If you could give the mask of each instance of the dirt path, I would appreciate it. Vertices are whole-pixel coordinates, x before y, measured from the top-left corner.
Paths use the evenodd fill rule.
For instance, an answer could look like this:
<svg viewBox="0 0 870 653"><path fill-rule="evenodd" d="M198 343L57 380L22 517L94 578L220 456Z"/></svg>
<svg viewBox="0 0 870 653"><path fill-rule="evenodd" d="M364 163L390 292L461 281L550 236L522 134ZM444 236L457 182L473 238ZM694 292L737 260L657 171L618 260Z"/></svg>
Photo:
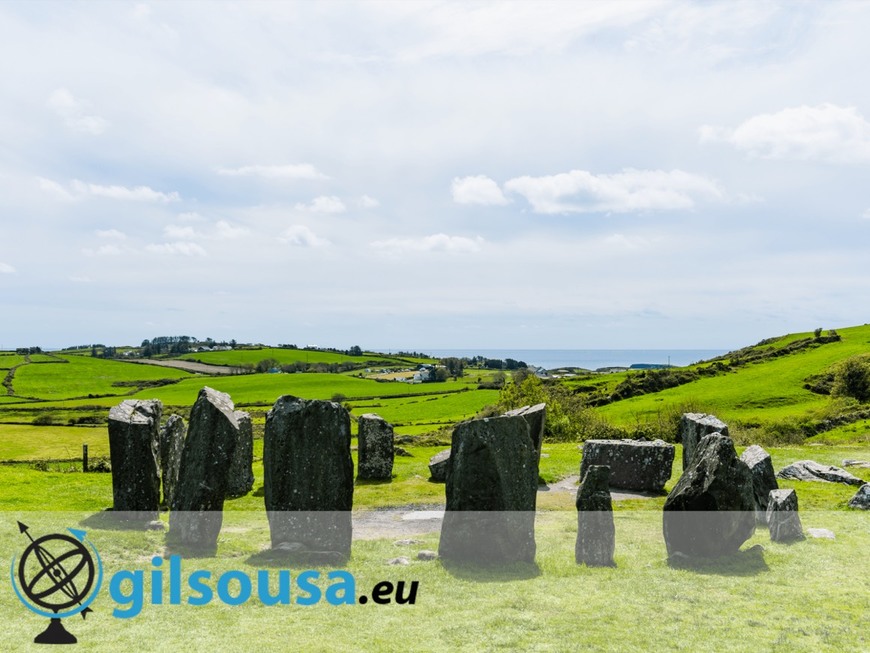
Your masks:
<svg viewBox="0 0 870 653"><path fill-rule="evenodd" d="M212 375L235 375L240 373L240 368L227 366L211 365L194 361L190 361L173 359L160 360L144 359L130 359L129 362L143 364L179 369L194 373Z"/></svg>

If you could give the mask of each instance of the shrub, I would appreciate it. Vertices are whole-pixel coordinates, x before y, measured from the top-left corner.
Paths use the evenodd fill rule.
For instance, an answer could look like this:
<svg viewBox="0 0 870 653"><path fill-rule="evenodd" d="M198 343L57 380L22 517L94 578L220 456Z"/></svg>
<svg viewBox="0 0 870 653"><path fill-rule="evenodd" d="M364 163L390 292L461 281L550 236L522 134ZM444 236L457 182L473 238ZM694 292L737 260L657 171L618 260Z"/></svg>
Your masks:
<svg viewBox="0 0 870 653"><path fill-rule="evenodd" d="M835 373L832 395L836 397L851 397L863 403L870 400L870 364L864 356L854 356L843 361Z"/></svg>
<svg viewBox="0 0 870 653"><path fill-rule="evenodd" d="M32 424L36 426L49 426L54 424L54 416L50 413L42 413L36 417L32 420Z"/></svg>

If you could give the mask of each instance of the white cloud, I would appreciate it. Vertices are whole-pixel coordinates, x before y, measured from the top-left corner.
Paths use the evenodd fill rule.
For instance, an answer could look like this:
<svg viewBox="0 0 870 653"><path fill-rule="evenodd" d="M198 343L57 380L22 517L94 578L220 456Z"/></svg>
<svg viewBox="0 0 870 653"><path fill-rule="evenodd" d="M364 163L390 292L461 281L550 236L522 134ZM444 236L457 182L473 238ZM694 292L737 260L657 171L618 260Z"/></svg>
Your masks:
<svg viewBox="0 0 870 653"><path fill-rule="evenodd" d="M227 176L260 177L270 179L326 180L330 178L317 170L315 166L307 164L267 165L254 165L235 168L219 168L217 172L221 175Z"/></svg>
<svg viewBox="0 0 870 653"><path fill-rule="evenodd" d="M178 215L178 220L185 222L203 222L207 220L197 212L185 212Z"/></svg>
<svg viewBox="0 0 870 653"><path fill-rule="evenodd" d="M60 184L52 180L41 177L37 177L36 179L39 189L48 194L55 196L56 198L70 201L76 199L73 194L68 191Z"/></svg>
<svg viewBox="0 0 870 653"><path fill-rule="evenodd" d="M430 252L431 251L442 252L479 252L485 241L479 237L474 239L458 236L451 236L441 233L419 238L394 238L371 242L370 246L377 249L396 251Z"/></svg>
<svg viewBox="0 0 870 653"><path fill-rule="evenodd" d="M495 181L484 175L453 178L451 189L454 202L461 204L494 205L505 205L509 202Z"/></svg>
<svg viewBox="0 0 870 653"><path fill-rule="evenodd" d="M88 113L88 104L77 98L66 88L59 88L52 93L47 104L56 114L62 118L67 126L74 131L94 135L102 134L106 129L109 123L102 117Z"/></svg>
<svg viewBox="0 0 870 653"><path fill-rule="evenodd" d="M318 236L309 228L304 225L292 225L285 230L279 238L283 242L295 246L309 248L317 248L329 246L331 244L328 240Z"/></svg>
<svg viewBox="0 0 870 653"><path fill-rule="evenodd" d="M231 240L237 239L249 233L249 230L243 227L236 226L224 220L220 220L215 225L215 230L214 239Z"/></svg>
<svg viewBox="0 0 870 653"><path fill-rule="evenodd" d="M334 214L346 212L346 207L340 198L333 196L318 196L312 200L310 204L305 204L299 203L295 205L296 210L317 213L321 213Z"/></svg>
<svg viewBox="0 0 870 653"><path fill-rule="evenodd" d="M14 267L8 264L0 262L0 274L13 274L17 272Z"/></svg>
<svg viewBox="0 0 870 653"><path fill-rule="evenodd" d="M118 185L102 185L83 182L79 180L73 180L69 185L75 193L81 196L92 196L127 201L150 202L161 202L166 203L181 200L178 192L165 193L146 186L127 187Z"/></svg>
<svg viewBox="0 0 870 653"><path fill-rule="evenodd" d="M527 199L536 213L553 214L561 213L628 212L675 210L685 210L693 208L698 200L722 200L725 194L714 181L705 177L678 170L638 170L629 168L613 175L596 175L584 170L574 170L556 175L539 177L524 176L509 180L504 186L506 190L520 194Z"/></svg>
<svg viewBox="0 0 870 653"><path fill-rule="evenodd" d="M68 280L77 283L91 283L92 279L88 276L76 275L72 275L68 277Z"/></svg>
<svg viewBox="0 0 870 653"><path fill-rule="evenodd" d="M197 256L207 256L206 252L201 246L196 243L179 241L168 243L147 245L146 250L153 253L162 254L188 256L188 257Z"/></svg>
<svg viewBox="0 0 870 653"><path fill-rule="evenodd" d="M118 230L114 229L107 230L98 230L95 232L98 238L109 240L124 240L128 237L124 233Z"/></svg>
<svg viewBox="0 0 870 653"><path fill-rule="evenodd" d="M199 238L200 236L193 227L185 226L184 227L170 224L165 226L163 231L165 238L176 241L183 240L193 240Z"/></svg>
<svg viewBox="0 0 870 653"><path fill-rule="evenodd" d="M378 200L367 195L363 195L357 202L358 206L363 209L371 209L376 208L380 206L380 202Z"/></svg>
<svg viewBox="0 0 870 653"><path fill-rule="evenodd" d="M89 248L85 248L81 251L87 256L114 257L119 256L123 253L122 249L113 244L107 244L101 246L96 249Z"/></svg>
<svg viewBox="0 0 870 653"><path fill-rule="evenodd" d="M772 159L786 159L835 163L853 163L870 161L870 125L855 107L845 107L826 103L818 106L802 106L787 108L775 113L759 114L744 121L733 130L707 125L702 126L699 131L701 142L726 142L753 156Z"/></svg>

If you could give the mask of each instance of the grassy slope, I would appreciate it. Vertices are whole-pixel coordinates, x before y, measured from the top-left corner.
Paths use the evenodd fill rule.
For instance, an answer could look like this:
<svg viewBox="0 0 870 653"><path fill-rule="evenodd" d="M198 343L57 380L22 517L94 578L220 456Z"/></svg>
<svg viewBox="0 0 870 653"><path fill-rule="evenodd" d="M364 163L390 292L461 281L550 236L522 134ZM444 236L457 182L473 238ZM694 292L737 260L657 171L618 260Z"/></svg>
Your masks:
<svg viewBox="0 0 870 653"><path fill-rule="evenodd" d="M285 349L287 348L263 348L261 349L241 349L229 351L192 353L177 357L183 360L193 360L208 364L234 366L249 364L254 365L265 359L275 359L281 364L290 364L299 362L312 364L321 363L329 364L349 362L358 365L367 364L371 361L378 365L391 366L409 366L408 362L393 357L375 353L365 353L361 356L356 357L334 352Z"/></svg>

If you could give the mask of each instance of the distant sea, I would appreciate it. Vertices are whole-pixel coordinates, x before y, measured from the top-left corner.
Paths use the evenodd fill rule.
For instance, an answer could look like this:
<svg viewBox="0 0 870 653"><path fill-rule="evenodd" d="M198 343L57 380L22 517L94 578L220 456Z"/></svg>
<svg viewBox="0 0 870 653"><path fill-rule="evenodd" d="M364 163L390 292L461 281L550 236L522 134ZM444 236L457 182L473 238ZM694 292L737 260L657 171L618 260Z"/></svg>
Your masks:
<svg viewBox="0 0 870 653"><path fill-rule="evenodd" d="M603 349L571 349L567 350L545 349L427 349L423 348L423 352L439 358L450 357L458 358L480 356L503 360L509 358L547 369L574 367L593 370L606 367L629 367L634 364L653 364L683 366L722 355L728 351L724 349L628 349L607 350Z"/></svg>

